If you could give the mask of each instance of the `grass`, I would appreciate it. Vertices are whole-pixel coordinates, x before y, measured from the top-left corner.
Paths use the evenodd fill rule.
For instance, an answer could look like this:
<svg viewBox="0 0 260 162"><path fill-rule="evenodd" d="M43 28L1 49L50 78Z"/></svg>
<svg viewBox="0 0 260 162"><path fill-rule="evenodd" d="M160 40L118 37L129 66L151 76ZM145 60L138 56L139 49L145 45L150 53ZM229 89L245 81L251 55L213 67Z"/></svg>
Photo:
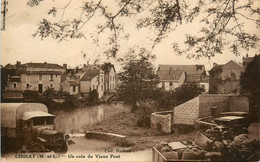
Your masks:
<svg viewBox="0 0 260 162"><path fill-rule="evenodd" d="M102 121L85 127L85 130L92 131L98 131L117 134L124 135L127 137L128 141L135 143L135 144L132 148L133 151L137 151L146 149L156 145L157 144L163 142L168 142L166 143L177 141L181 141L190 139L193 140L194 132L194 131L189 132L185 133L179 133L165 134L156 130L149 128L137 127L137 120L136 115L135 113L131 113L129 108L125 108L125 111L122 111L111 113Z"/></svg>

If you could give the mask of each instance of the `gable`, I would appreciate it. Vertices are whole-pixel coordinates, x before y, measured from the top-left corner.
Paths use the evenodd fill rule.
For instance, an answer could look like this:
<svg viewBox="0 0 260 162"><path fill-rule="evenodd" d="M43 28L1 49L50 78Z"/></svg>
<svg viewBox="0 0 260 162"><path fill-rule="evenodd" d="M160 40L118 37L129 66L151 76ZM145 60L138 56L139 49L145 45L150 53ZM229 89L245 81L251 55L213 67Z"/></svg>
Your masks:
<svg viewBox="0 0 260 162"><path fill-rule="evenodd" d="M235 62L231 60L231 62L230 60L227 64L223 65L222 69L223 68L224 69L228 69L231 70L229 69L240 70L244 70L245 68L241 65L240 64Z"/></svg>
<svg viewBox="0 0 260 162"><path fill-rule="evenodd" d="M199 75L203 74L205 70L205 66L203 65L159 65L159 67L158 71L164 70L169 71L170 69L175 70L181 70L185 71L187 75Z"/></svg>

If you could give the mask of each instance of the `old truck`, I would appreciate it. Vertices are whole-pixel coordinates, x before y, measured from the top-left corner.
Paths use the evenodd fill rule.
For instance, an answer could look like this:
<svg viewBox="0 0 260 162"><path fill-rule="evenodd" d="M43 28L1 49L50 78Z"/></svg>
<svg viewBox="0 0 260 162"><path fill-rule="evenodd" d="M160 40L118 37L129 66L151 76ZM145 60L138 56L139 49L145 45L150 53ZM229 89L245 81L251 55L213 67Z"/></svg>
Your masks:
<svg viewBox="0 0 260 162"><path fill-rule="evenodd" d="M54 121L55 115L49 114L48 109L44 104L36 103L1 103L1 129L2 149L6 149L11 142L15 147L16 151L22 148L27 150L24 151L37 152L53 151L57 153L63 153L67 152L68 147L66 141L68 137L67 135L65 139L64 133L58 132L54 129Z"/></svg>

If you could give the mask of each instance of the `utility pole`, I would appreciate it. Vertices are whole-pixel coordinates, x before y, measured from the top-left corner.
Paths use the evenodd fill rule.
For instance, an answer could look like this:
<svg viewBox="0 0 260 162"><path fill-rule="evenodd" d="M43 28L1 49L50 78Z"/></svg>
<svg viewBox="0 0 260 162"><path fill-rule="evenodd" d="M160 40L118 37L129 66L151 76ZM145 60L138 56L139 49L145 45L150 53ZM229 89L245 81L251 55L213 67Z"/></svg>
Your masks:
<svg viewBox="0 0 260 162"><path fill-rule="evenodd" d="M3 15L2 28L3 32L5 30L5 26L6 14L8 10L7 7L8 3L7 0L4 0L3 4L2 2L3 8L3 10L1 12Z"/></svg>

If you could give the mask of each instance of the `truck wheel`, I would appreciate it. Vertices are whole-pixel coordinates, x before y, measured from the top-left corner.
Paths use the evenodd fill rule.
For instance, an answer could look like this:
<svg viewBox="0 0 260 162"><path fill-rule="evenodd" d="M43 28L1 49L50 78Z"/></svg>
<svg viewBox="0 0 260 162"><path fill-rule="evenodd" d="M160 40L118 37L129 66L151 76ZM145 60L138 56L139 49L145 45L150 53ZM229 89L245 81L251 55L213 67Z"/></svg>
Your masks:
<svg viewBox="0 0 260 162"><path fill-rule="evenodd" d="M29 146L29 151L32 152L44 152L45 150L45 148L42 144L36 143L33 144Z"/></svg>
<svg viewBox="0 0 260 162"><path fill-rule="evenodd" d="M62 145L58 146L55 147L54 151L55 153L64 154L68 151L68 146L66 142L65 141Z"/></svg>

